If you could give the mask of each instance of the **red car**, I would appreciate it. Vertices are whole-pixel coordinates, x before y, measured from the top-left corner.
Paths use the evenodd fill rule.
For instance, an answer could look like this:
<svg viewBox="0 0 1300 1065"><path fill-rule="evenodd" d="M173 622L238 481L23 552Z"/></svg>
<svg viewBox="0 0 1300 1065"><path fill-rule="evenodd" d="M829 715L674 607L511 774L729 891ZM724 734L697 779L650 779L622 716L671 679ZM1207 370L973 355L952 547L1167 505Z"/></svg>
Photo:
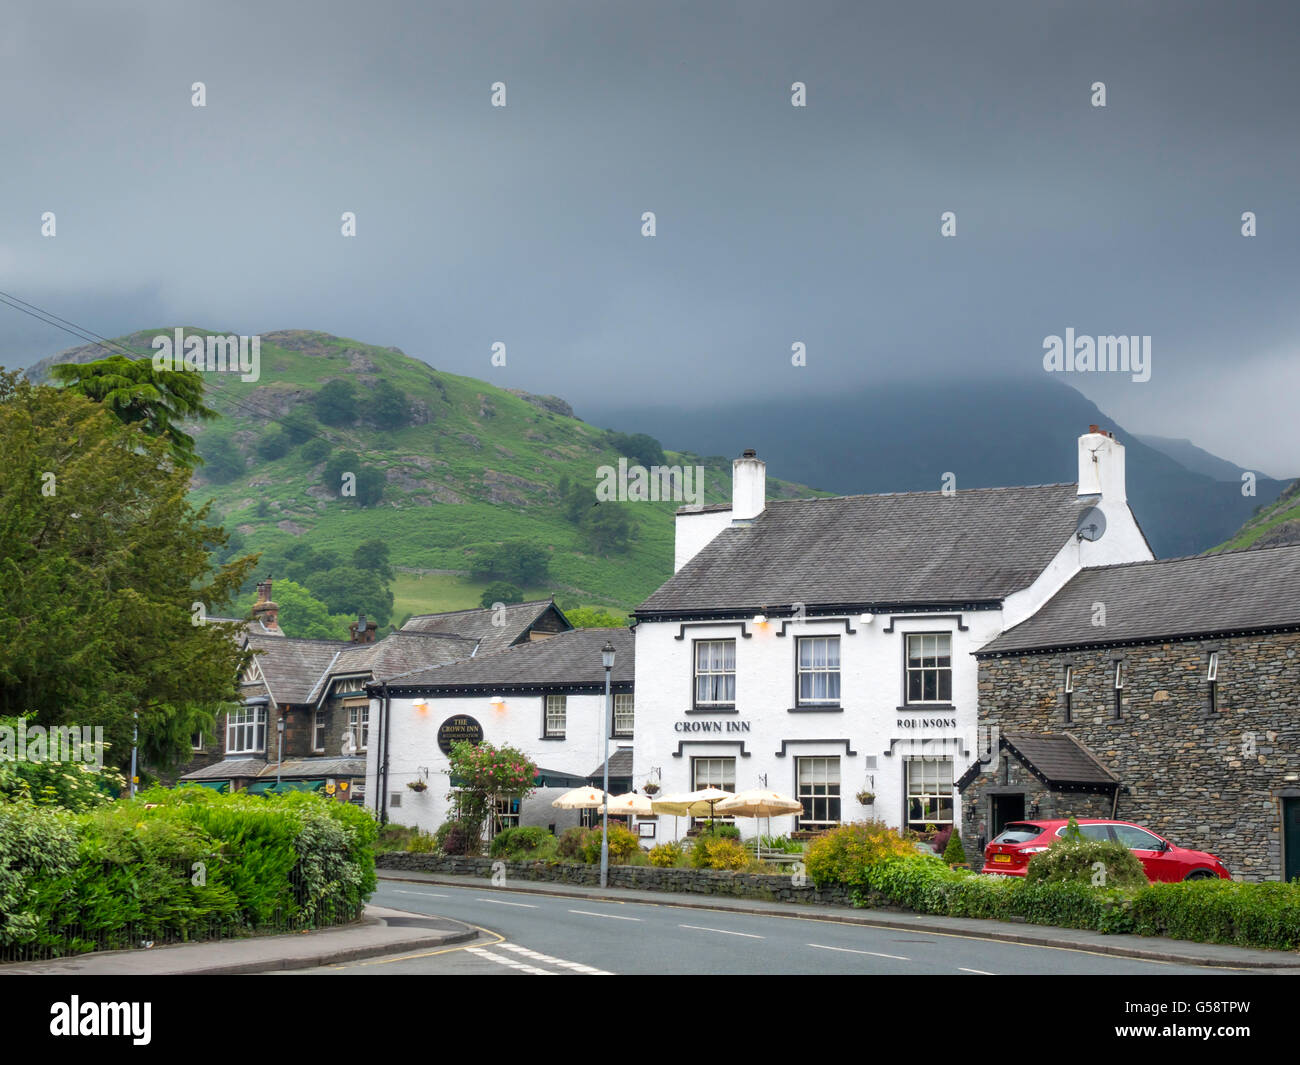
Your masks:
<svg viewBox="0 0 1300 1065"><path fill-rule="evenodd" d="M1079 819L1078 824L1085 839L1118 841L1126 845L1141 862L1150 881L1164 882L1216 878L1231 879L1226 866L1214 854L1181 848L1147 829L1131 823L1093 819ZM986 847L984 873L1024 876L1030 859L1036 854L1046 851L1064 832L1068 822L1064 820L1012 822Z"/></svg>

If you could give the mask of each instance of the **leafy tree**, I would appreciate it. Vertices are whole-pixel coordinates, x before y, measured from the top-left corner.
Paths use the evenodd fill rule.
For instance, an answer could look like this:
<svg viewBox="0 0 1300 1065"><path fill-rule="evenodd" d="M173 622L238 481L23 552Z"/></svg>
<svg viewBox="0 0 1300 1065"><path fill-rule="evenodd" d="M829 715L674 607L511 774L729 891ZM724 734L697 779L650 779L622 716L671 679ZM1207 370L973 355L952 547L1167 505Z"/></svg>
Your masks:
<svg viewBox="0 0 1300 1065"><path fill-rule="evenodd" d="M565 615L575 628L625 628L628 623L627 618L592 607L580 607L570 610L564 610Z"/></svg>
<svg viewBox="0 0 1300 1065"><path fill-rule="evenodd" d="M353 565L358 568L371 570L384 580L391 583L395 578L395 573L391 564L389 547L387 541L377 538L372 538L362 542L354 549L351 560Z"/></svg>
<svg viewBox="0 0 1300 1065"><path fill-rule="evenodd" d="M262 458L273 461L282 457L290 451L292 446L288 434L277 428L273 428L262 435L256 446L257 452Z"/></svg>
<svg viewBox="0 0 1300 1065"><path fill-rule="evenodd" d="M210 482L216 484L226 484L243 475L247 467L246 459L230 435L226 433L209 432L204 434L201 443L204 465L203 476Z"/></svg>
<svg viewBox="0 0 1300 1065"><path fill-rule="evenodd" d="M366 466L354 451L339 451L329 458L323 473L323 484L342 499L352 498L341 494L344 485L343 476L351 473L355 478L355 498L360 506L371 506L381 501L386 481L382 472Z"/></svg>
<svg viewBox="0 0 1300 1065"><path fill-rule="evenodd" d="M286 636L292 637L341 640L347 638L349 624L356 618L349 614L331 614L324 602L317 598L304 586L292 580L276 578L273 583L272 597L279 607L278 624ZM247 598L243 616L249 616L256 595Z"/></svg>
<svg viewBox="0 0 1300 1065"><path fill-rule="evenodd" d="M305 407L296 407L283 417L280 424L283 431L294 446L303 444L316 437L319 427L311 412Z"/></svg>
<svg viewBox="0 0 1300 1065"><path fill-rule="evenodd" d="M394 601L392 590L374 572L350 566L339 566L313 576L310 586L313 594L325 603L330 613L354 616L362 612L382 626L387 624L391 617Z"/></svg>
<svg viewBox="0 0 1300 1065"><path fill-rule="evenodd" d="M366 405L366 419L369 423L382 430L390 430L405 427L411 419L410 404L405 394L386 380L381 379L374 388Z"/></svg>
<svg viewBox="0 0 1300 1065"><path fill-rule="evenodd" d="M477 580L487 580L498 579L523 586L538 583L547 577L549 557L545 549L522 541L511 541L496 545L480 545L470 566L471 576Z"/></svg>
<svg viewBox="0 0 1300 1065"><path fill-rule="evenodd" d="M631 434L611 432L607 438L608 445L620 454L627 457L629 461L647 467L665 464L665 457L661 444L654 438L645 433Z"/></svg>
<svg viewBox="0 0 1300 1065"><path fill-rule="evenodd" d="M330 455L332 449L329 441L319 438L314 438L307 441L302 447L301 456L307 462L313 465L325 461Z"/></svg>
<svg viewBox="0 0 1300 1065"><path fill-rule="evenodd" d="M124 423L75 390L30 385L13 372L0 376L0 559L0 714L30 714L36 725L102 725L117 764L130 760L132 714L138 710L142 753L147 761L164 765L188 754L188 736L238 697L237 676L243 657L234 639L238 626L193 620L221 615L256 563L255 555L214 565L213 556L228 544L225 531L208 522L209 507L193 508L187 499L191 469L177 462L170 436L151 436L147 422Z"/></svg>
<svg viewBox="0 0 1300 1065"><path fill-rule="evenodd" d="M509 604L523 602L523 592L516 585L498 581L490 584L485 589L480 600L482 607L491 608L498 602Z"/></svg>
<svg viewBox="0 0 1300 1065"><path fill-rule="evenodd" d="M52 376L69 390L101 404L122 424L140 426L146 435L166 440L172 461L192 469L202 461L195 452L193 438L178 427L185 420L214 420L219 413L203 403L204 386L201 374L187 371L157 370L149 357L132 359L120 354L85 364L61 364L53 367Z"/></svg>
<svg viewBox="0 0 1300 1065"><path fill-rule="evenodd" d="M320 422L332 426L352 425L356 420L357 410L356 390L353 382L347 378L340 378L329 381L314 397L314 406L316 415Z"/></svg>
<svg viewBox="0 0 1300 1065"><path fill-rule="evenodd" d="M626 552L632 531L632 524L621 504L604 503L587 511L580 524L592 549L598 553L605 554Z"/></svg>

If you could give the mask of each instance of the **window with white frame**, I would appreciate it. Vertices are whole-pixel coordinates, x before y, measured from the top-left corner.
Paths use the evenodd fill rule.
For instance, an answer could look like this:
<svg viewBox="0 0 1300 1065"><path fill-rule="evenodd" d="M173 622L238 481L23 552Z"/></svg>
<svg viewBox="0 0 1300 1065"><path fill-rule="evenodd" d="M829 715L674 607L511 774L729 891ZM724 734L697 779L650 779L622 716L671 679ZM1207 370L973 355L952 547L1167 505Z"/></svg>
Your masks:
<svg viewBox="0 0 1300 1065"><path fill-rule="evenodd" d="M349 728L359 751L366 751L368 744L369 714L369 704L358 706L348 707L349 717Z"/></svg>
<svg viewBox="0 0 1300 1065"><path fill-rule="evenodd" d="M1208 709L1210 713L1217 713L1218 709L1217 702L1217 684L1218 662L1219 657L1218 652L1210 652L1207 667Z"/></svg>
<svg viewBox="0 0 1300 1065"><path fill-rule="evenodd" d="M203 732L201 730L191 734L191 746L193 751L201 753L204 749Z"/></svg>
<svg viewBox="0 0 1300 1065"><path fill-rule="evenodd" d="M1122 699L1124 684L1123 662L1117 659L1114 663L1113 690L1113 718L1118 721L1122 716Z"/></svg>
<svg viewBox="0 0 1300 1065"><path fill-rule="evenodd" d="M952 698L951 633L925 634L907 634L906 687L906 703L936 702L949 704Z"/></svg>
<svg viewBox="0 0 1300 1065"><path fill-rule="evenodd" d="M1074 674L1072 665L1066 665L1064 672L1064 710L1065 720L1068 724L1072 722L1072 700L1074 689Z"/></svg>
<svg viewBox="0 0 1300 1065"><path fill-rule="evenodd" d="M802 757L797 760L797 798L803 805L803 811L798 820L800 829L821 829L839 823L841 814L840 757Z"/></svg>
<svg viewBox="0 0 1300 1065"><path fill-rule="evenodd" d="M630 693L619 693L613 695L614 705L614 735L619 736L632 736L634 731L634 695Z"/></svg>
<svg viewBox="0 0 1300 1065"><path fill-rule="evenodd" d="M710 787L725 791L735 792L735 767L736 761L735 757L707 758L693 758L693 790L700 790Z"/></svg>
<svg viewBox="0 0 1300 1065"><path fill-rule="evenodd" d="M231 754L265 751L267 712L266 706L243 706L239 710L230 712L227 716L227 730L226 753Z"/></svg>
<svg viewBox="0 0 1300 1065"><path fill-rule="evenodd" d="M695 706L729 706L735 703L736 680L735 669L735 639L730 640L700 641L695 642Z"/></svg>
<svg viewBox="0 0 1300 1065"><path fill-rule="evenodd" d="M798 639L798 705L838 705L840 701L840 642L838 636L823 637L802 637Z"/></svg>
<svg viewBox="0 0 1300 1065"><path fill-rule="evenodd" d="M312 751L323 751L325 747L327 718L327 711L318 708L314 713L312 740Z"/></svg>
<svg viewBox="0 0 1300 1065"><path fill-rule="evenodd" d="M566 695L547 695L545 699L545 727L544 736L562 738L566 736L567 699Z"/></svg>
<svg viewBox="0 0 1300 1065"><path fill-rule="evenodd" d="M938 827L953 823L954 800L953 795L953 760L949 758L911 758L906 763L907 828L923 832L929 824Z"/></svg>

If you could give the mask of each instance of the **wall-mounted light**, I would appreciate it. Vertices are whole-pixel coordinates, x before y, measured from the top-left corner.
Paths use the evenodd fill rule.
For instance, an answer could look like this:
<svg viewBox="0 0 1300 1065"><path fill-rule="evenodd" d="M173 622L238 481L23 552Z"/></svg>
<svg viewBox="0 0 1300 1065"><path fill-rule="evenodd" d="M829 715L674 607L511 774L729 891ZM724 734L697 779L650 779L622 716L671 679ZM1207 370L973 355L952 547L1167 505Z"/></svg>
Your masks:
<svg viewBox="0 0 1300 1065"><path fill-rule="evenodd" d="M504 699L499 695L493 695L489 701L492 706L498 709L504 706Z"/></svg>
<svg viewBox="0 0 1300 1065"><path fill-rule="evenodd" d="M870 625L874 620L875 615L870 612L865 612L860 615L859 620L862 625Z"/></svg>
<svg viewBox="0 0 1300 1065"><path fill-rule="evenodd" d="M762 625L766 624L767 620L766 616L761 613L756 614L752 620L754 625Z"/></svg>
<svg viewBox="0 0 1300 1065"><path fill-rule="evenodd" d="M422 713L427 712L429 708L427 700L422 698L412 703L414 709Z"/></svg>

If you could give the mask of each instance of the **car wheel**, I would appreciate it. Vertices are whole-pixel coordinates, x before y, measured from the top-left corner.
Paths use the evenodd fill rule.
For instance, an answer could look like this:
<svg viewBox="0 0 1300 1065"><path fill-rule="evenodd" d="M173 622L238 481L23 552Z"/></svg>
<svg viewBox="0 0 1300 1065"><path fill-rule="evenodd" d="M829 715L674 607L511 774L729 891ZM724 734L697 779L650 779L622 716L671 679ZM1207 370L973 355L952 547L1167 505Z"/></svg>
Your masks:
<svg viewBox="0 0 1300 1065"><path fill-rule="evenodd" d="M1201 869L1191 871L1184 879L1184 881L1189 881L1213 879L1219 879L1216 875L1209 870Z"/></svg>

